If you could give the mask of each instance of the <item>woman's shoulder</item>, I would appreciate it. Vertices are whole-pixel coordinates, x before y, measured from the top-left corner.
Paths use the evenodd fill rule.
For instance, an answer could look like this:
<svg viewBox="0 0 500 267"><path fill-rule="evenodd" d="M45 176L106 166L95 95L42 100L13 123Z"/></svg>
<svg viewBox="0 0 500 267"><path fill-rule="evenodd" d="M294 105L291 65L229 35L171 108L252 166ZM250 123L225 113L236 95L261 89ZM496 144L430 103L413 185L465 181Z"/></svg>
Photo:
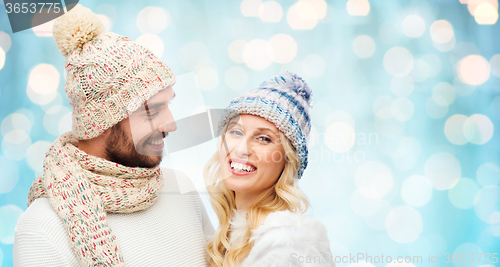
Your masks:
<svg viewBox="0 0 500 267"><path fill-rule="evenodd" d="M317 219L297 212L285 211L277 211L268 214L262 225L252 231L250 241L254 242L251 252L245 260L243 266L297 266L297 259L311 258L315 259L313 266L336 266L331 260L330 243L328 239L326 227Z"/></svg>
<svg viewBox="0 0 500 267"><path fill-rule="evenodd" d="M292 242L324 242L327 237L327 230L323 223L317 219L303 214L299 212L294 212L286 210L284 211L276 211L268 214L262 225L252 231L252 239L256 240L264 238L271 240L275 238L279 238L285 242L287 241Z"/></svg>

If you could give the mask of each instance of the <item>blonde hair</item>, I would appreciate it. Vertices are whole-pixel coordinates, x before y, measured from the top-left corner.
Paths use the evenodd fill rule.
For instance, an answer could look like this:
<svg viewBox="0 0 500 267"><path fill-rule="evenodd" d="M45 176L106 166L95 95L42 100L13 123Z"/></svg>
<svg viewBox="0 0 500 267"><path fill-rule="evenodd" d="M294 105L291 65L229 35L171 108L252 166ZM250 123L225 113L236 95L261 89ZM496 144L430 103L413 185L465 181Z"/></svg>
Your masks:
<svg viewBox="0 0 500 267"><path fill-rule="evenodd" d="M227 188L222 180L222 173L219 155L220 150L225 138L225 135L228 125L227 123L223 129L217 152L212 156L204 167L204 175L210 197L211 204L219 220L219 226L217 232L212 240L207 247L210 258L209 262L211 266L224 267L231 267L235 266L245 258L249 253L253 246L249 241L251 234L251 230L255 229L261 225L268 214L275 211L287 210L291 211L304 213L310 205L305 195L299 188L297 184L298 180L297 176L300 165L300 160L295 150L286 136L280 131L279 136L285 152L285 166L279 178L274 186L268 192L252 205L248 208L246 217L249 227L243 238L242 242L231 248L229 243L230 223L233 213L233 209L236 209L235 202L234 191Z"/></svg>

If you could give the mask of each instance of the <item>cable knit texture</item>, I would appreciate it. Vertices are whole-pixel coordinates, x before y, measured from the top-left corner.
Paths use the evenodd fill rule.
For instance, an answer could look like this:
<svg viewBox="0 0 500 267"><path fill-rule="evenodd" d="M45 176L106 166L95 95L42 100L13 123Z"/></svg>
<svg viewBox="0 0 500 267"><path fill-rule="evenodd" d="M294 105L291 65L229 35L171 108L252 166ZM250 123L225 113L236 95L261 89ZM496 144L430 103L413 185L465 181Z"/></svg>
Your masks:
<svg viewBox="0 0 500 267"><path fill-rule="evenodd" d="M90 155L76 147L78 141L70 131L60 136L51 146L45 157L43 167L43 175L34 181L30 190L28 198L28 206L37 198L46 197L50 199L53 208L64 223L73 250L82 266L124 266L122 257L115 237L108 224L106 217L106 212L121 213L131 213L149 208L154 202L163 186L163 179L160 168L131 168Z"/></svg>
<svg viewBox="0 0 500 267"><path fill-rule="evenodd" d="M262 83L259 87L233 99L225 110L219 123L218 133L235 116L242 114L249 114L262 117L271 122L291 141L293 146L296 150L300 160L300 167L298 171L298 178L301 178L308 163L308 149L307 144L311 127L312 91L304 80L296 74L289 72L285 72Z"/></svg>
<svg viewBox="0 0 500 267"><path fill-rule="evenodd" d="M164 179L164 185L155 202L150 208L132 213L107 213L106 218L119 244L119 249L126 265L130 267L140 266L165 267L206 267L208 256L206 250L206 240L213 235L214 229L206 212L201 198L196 192L196 187L186 175L176 170L161 168ZM37 198L25 211L18 220L13 247L13 256L14 266L25 267L39 266L48 267L76 267L81 266L71 246L71 241L67 234L64 224L52 207L49 198ZM181 194L179 187L190 192Z"/></svg>
<svg viewBox="0 0 500 267"><path fill-rule="evenodd" d="M126 118L146 101L162 89L175 84L176 78L168 66L147 49L126 37L110 32L103 32L104 28L96 15L89 9L78 4L67 13L56 19L53 27L54 37L57 47L66 58L65 66L66 76L65 91L73 111L72 116L72 130L80 140L91 139L98 136L107 129Z"/></svg>
<svg viewBox="0 0 500 267"><path fill-rule="evenodd" d="M252 231L250 242L254 242L252 249L246 258L240 263L239 267L250 267L257 266L280 267L301 266L306 267L310 266L321 267L327 267L336 266L332 258L326 227L321 222L314 218L298 213L287 211L277 211L269 214L265 219L262 225ZM230 246L236 246L242 239L249 226L244 215L236 210L231 221L230 232Z"/></svg>

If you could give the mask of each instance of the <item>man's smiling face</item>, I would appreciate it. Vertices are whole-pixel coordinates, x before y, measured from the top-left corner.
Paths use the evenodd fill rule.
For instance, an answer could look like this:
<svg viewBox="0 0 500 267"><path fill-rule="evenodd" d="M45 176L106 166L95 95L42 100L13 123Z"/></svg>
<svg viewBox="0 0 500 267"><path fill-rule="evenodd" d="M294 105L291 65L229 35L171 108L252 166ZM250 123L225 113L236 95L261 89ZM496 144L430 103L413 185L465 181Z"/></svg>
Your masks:
<svg viewBox="0 0 500 267"><path fill-rule="evenodd" d="M170 86L165 89L160 91L147 101L145 102L143 106L134 112L126 119L113 126L109 135L106 141L105 152L108 159L113 162L130 167L137 167L150 168L158 166L162 160L162 156L164 144L163 139L171 132L175 131L177 127L169 108L168 104L175 96L174 89Z"/></svg>

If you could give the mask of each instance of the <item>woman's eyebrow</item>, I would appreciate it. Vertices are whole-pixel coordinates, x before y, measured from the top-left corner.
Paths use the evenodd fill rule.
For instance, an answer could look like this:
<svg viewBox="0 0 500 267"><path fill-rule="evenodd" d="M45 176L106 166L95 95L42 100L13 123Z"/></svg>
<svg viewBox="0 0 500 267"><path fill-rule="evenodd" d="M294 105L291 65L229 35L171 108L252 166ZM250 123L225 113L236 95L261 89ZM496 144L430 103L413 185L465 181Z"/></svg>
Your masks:
<svg viewBox="0 0 500 267"><path fill-rule="evenodd" d="M228 127L229 128L235 125L242 127L240 126L242 126L239 122L235 121L231 121L233 122L229 122Z"/></svg>
<svg viewBox="0 0 500 267"><path fill-rule="evenodd" d="M277 138L278 134L279 133L277 133L271 129L269 128L264 127L260 127L256 129L257 131L264 132L269 132L276 136Z"/></svg>

